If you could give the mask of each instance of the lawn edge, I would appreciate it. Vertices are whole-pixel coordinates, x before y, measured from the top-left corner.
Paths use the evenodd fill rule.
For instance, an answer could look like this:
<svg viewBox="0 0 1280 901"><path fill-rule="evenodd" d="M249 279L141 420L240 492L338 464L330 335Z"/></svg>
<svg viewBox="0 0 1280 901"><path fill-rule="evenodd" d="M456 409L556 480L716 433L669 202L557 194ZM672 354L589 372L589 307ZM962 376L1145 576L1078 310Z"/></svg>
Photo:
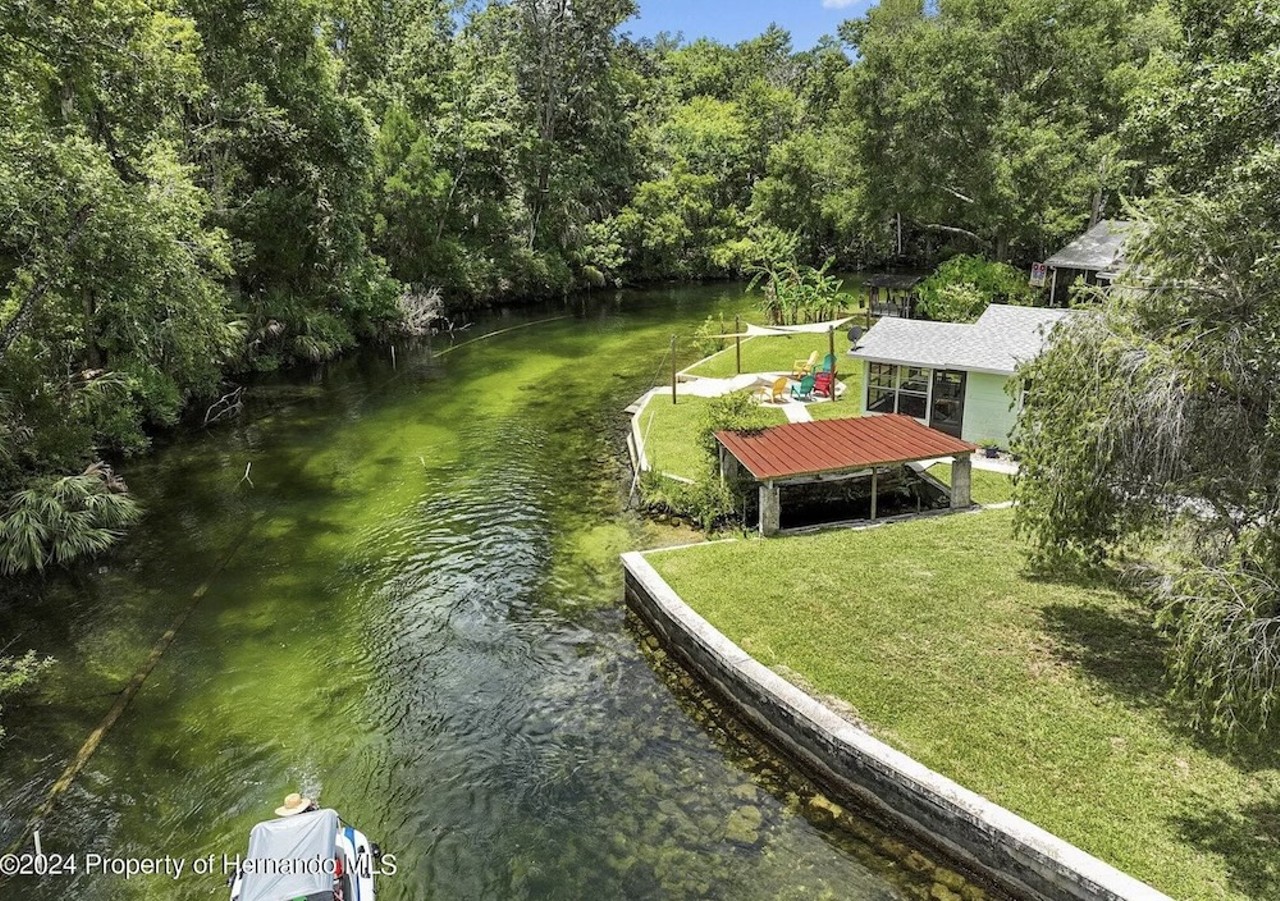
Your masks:
<svg viewBox="0 0 1280 901"><path fill-rule="evenodd" d="M673 654L744 719L834 794L854 797L1005 888L1023 896L1063 901L1103 899L1171 901L1166 895L886 745L754 659L689 606L661 576L641 551L623 554L626 601Z"/></svg>

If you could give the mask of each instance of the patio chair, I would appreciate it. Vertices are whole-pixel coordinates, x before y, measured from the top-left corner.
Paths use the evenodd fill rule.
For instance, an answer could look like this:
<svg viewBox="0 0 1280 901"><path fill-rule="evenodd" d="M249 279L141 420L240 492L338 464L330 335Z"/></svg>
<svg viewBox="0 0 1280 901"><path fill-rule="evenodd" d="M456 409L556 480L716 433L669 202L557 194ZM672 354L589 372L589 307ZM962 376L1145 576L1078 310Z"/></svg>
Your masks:
<svg viewBox="0 0 1280 901"><path fill-rule="evenodd" d="M835 360L834 355L829 353L825 355L821 368L817 371L820 373L827 373L834 374Z"/></svg>
<svg viewBox="0 0 1280 901"><path fill-rule="evenodd" d="M762 388L757 395L761 402L774 403L780 403L784 401L789 379L785 377L780 377L774 381L771 386Z"/></svg>
<svg viewBox="0 0 1280 901"><path fill-rule="evenodd" d="M818 351L812 351L807 360L798 360L794 362L791 374L792 378L800 379L811 373L816 362Z"/></svg>
<svg viewBox="0 0 1280 901"><path fill-rule="evenodd" d="M808 374L803 377L798 385L791 386L790 396L802 400L811 400L816 382L816 377L812 374Z"/></svg>
<svg viewBox="0 0 1280 901"><path fill-rule="evenodd" d="M815 381L812 393L829 398L833 397L834 374L828 371L821 371L814 377Z"/></svg>

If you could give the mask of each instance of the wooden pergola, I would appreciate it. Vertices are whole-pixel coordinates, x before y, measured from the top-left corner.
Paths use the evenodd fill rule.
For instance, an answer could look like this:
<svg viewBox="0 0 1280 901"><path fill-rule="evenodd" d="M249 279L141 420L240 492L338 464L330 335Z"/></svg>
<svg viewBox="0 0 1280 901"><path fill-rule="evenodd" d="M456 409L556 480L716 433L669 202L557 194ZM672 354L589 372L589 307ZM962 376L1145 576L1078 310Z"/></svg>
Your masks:
<svg viewBox="0 0 1280 901"><path fill-rule="evenodd" d="M953 510L971 506L972 454L978 449L975 445L925 426L907 415L887 415L786 424L751 432L719 431L721 476L737 478L737 466L743 467L759 485L760 532L767 537L781 531L781 488L788 486L867 478L871 481L870 520L876 520L878 480L883 471L911 463L945 457L953 458L950 505Z"/></svg>
<svg viewBox="0 0 1280 901"><path fill-rule="evenodd" d="M866 276L863 281L868 293L868 320L872 317L882 317L913 318L916 298L916 288L924 277L917 275L890 273L877 273Z"/></svg>

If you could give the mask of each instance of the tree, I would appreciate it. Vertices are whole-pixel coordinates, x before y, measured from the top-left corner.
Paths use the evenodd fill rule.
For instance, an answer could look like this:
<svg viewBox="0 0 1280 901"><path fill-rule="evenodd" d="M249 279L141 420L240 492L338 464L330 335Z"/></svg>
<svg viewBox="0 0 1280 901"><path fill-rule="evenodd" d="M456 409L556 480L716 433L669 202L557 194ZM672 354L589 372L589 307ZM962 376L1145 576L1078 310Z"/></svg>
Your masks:
<svg viewBox="0 0 1280 901"><path fill-rule="evenodd" d="M357 338L377 335L395 319L397 289L368 249L365 231L371 205L373 148L369 115L361 100L340 90L341 68L325 39L330 22L325 6L316 0L270 0L231 9L216 0L193 0L188 4L202 38L198 60L210 86L197 103L189 104L185 125L194 139L191 151L214 203L212 220L230 234L236 246L235 297L254 337L245 362L266 367L291 358L325 359L352 345Z"/></svg>
<svg viewBox="0 0 1280 901"><path fill-rule="evenodd" d="M1262 86L1276 84L1280 62L1258 48L1280 44L1280 17L1252 2L1180 5L1179 9L1190 43L1187 55L1151 81L1134 126L1168 141L1169 152L1157 158L1154 179L1167 187L1160 197L1139 207L1140 232L1129 252L1130 274L1097 311L1080 316L1058 334L1048 352L1025 371L1029 392L1014 448L1025 456L1016 521L1043 557L1066 550L1097 559L1125 543L1146 551L1153 597L1171 641L1171 670L1178 693L1194 702L1199 723L1232 736L1261 735L1274 725L1280 689L1280 340L1280 206L1274 187L1280 180L1280 112ZM1232 118L1228 143L1213 132L1187 128L1187 123L1222 114Z"/></svg>
<svg viewBox="0 0 1280 901"><path fill-rule="evenodd" d="M1006 260L1043 259L1049 249L1074 233L1090 218L1118 208L1117 192L1128 184L1130 167L1118 159L1114 134L1124 116L1128 74L1171 34L1151 23L1163 14L1152 3L1092 0L1066 5L1050 0L949 0L927 5L917 0L887 0L844 27L843 35L861 54L850 90L861 123L856 151L865 169L864 221L866 229L900 214L925 253L941 244Z"/></svg>
<svg viewBox="0 0 1280 901"><path fill-rule="evenodd" d="M221 279L230 269L225 236L205 223L210 201L183 160L179 126L183 108L204 90L196 57L200 41L190 20L158 4L119 4L103 10L34 4L26 17L5 17L3 26L23 53L5 56L0 68L4 96L0 148L0 264L5 302L0 355L6 461L12 466L0 481L9 486L28 468L83 468L98 448L132 451L146 446L145 425L172 423L186 400L212 390L232 343Z"/></svg>
<svg viewBox="0 0 1280 901"><path fill-rule="evenodd" d="M842 279L826 274L831 262L818 269L798 264L793 261L772 261L755 267L749 291L761 286L762 296L761 306L771 324L790 325L833 319L850 306L851 297L841 291Z"/></svg>
<svg viewBox="0 0 1280 901"><path fill-rule="evenodd" d="M529 177L526 188L529 217L528 247L535 248L541 239L561 242L580 222L580 207L590 221L590 192L600 184L603 168L593 164L626 144L617 129L619 109L616 85L608 72L614 47L613 31L637 11L633 0L513 0L519 23L516 59L518 90L534 127L524 160Z"/></svg>
<svg viewBox="0 0 1280 901"><path fill-rule="evenodd" d="M920 309L927 317L936 321L963 322L974 322L992 302L1031 305L1036 297L1025 273L1006 264L991 261L977 256L961 254L948 260L919 286Z"/></svg>

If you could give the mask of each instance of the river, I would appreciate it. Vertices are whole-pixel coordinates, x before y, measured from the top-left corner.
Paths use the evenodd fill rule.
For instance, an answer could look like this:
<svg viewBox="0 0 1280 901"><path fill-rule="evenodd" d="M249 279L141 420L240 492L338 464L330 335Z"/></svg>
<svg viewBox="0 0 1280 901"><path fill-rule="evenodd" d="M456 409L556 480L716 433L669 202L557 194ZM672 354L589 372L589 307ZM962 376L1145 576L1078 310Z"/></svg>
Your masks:
<svg viewBox="0 0 1280 901"><path fill-rule="evenodd" d="M0 752L0 837L7 846L170 623L208 586L158 666L41 830L45 852L187 859L243 852L249 828L295 789L336 808L397 858L398 874L379 883L382 898L917 898L926 887L877 846L896 843L822 830L801 816L803 786L759 748L731 736L660 666L622 610L619 552L676 538L627 511L623 407L663 375L661 361L673 333L688 337L707 314L746 308L741 285L605 294L550 310L494 315L447 344L365 352L315 371L260 380L239 423L179 439L123 469L148 516L116 553L93 567L53 576L0 609L0 635L58 660L33 699L11 703L5 719L10 735ZM26 899L225 898L221 877L116 877L84 871L13 882ZM726 839L725 824L745 808L761 815L755 842ZM698 354L684 341L682 362Z"/></svg>

